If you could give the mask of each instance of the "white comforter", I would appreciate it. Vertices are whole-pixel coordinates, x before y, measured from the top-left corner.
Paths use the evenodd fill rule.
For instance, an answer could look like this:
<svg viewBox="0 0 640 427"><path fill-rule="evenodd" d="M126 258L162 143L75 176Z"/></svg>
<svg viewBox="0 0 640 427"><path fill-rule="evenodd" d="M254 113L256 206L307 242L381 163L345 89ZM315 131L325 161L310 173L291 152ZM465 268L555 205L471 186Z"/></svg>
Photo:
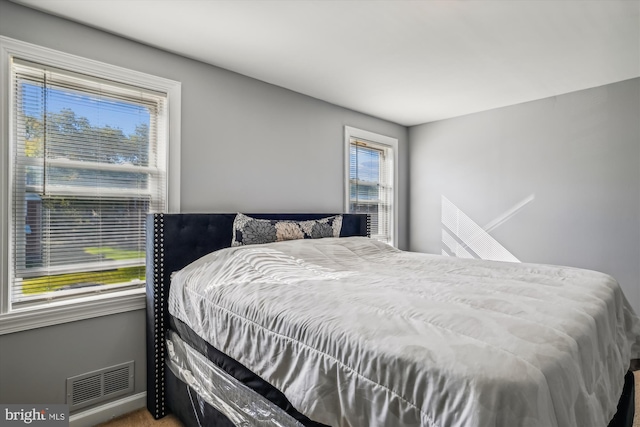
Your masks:
<svg viewBox="0 0 640 427"><path fill-rule="evenodd" d="M601 273L565 267L476 261L400 251L371 239L355 237L292 241L224 249L208 255L174 275L168 310L212 345L243 364L285 393L294 406L309 418L335 427L416 426L460 427L605 427L615 412L630 357L638 357L640 324L614 278Z"/></svg>

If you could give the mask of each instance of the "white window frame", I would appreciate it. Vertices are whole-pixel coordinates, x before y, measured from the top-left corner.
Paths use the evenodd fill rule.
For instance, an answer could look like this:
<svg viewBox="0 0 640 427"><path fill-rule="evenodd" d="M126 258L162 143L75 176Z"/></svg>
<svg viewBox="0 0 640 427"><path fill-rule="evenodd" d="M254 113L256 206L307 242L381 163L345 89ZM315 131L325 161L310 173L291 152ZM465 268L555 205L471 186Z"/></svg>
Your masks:
<svg viewBox="0 0 640 427"><path fill-rule="evenodd" d="M350 203L350 142L352 138L367 141L390 148L392 155L392 161L393 171L392 175L393 201L393 207L391 217L391 244L397 247L398 225L398 182L398 139L349 126L344 126L344 211L349 213Z"/></svg>
<svg viewBox="0 0 640 427"><path fill-rule="evenodd" d="M9 253L11 238L11 201L12 178L9 172L11 159L10 148L10 139L13 132L12 114L13 96L10 65L12 56L22 59L143 88L167 94L168 123L166 137L168 142L166 156L167 183L166 187L168 212L180 212L180 140L181 108L181 83L43 47L2 36L0 36L0 81L2 97L0 104L0 183L0 264L0 335L47 326L145 308L145 288L139 288L118 292L85 296L74 299L57 301L40 306L11 309L10 303L11 269Z"/></svg>

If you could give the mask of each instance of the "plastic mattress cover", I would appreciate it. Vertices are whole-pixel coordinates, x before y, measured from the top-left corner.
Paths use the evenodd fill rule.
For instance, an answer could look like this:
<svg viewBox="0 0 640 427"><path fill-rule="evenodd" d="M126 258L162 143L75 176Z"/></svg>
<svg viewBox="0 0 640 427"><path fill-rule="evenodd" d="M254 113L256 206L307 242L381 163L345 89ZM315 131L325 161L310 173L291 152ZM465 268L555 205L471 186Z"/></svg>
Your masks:
<svg viewBox="0 0 640 427"><path fill-rule="evenodd" d="M228 355L280 390L298 411L317 422L336 427L514 427L605 427L614 415L630 359L639 356L640 322L614 278L599 272L560 266L473 260L402 251L372 239L351 237L296 240L223 249L203 257L175 274L170 291L169 311L215 348Z"/></svg>
<svg viewBox="0 0 640 427"><path fill-rule="evenodd" d="M304 427L300 423L287 414L280 408L262 396L254 392L215 365L205 357L186 343L174 332L170 331L167 340L167 365L174 375L188 385L206 402L225 416L237 426L276 427ZM191 404L197 404L193 400Z"/></svg>

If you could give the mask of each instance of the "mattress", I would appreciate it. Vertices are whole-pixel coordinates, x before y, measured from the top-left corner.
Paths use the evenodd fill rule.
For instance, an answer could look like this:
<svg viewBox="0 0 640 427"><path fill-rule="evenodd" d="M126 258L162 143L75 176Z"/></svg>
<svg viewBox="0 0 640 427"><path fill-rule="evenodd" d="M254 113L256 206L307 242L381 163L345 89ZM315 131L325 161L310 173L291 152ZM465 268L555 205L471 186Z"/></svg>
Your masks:
<svg viewBox="0 0 640 427"><path fill-rule="evenodd" d="M194 415L200 412L198 399L202 400L224 415L235 425L249 425L257 427L303 427L303 425L290 416L283 410L266 398L256 393L212 362L199 352L181 339L177 333L169 332L167 340L167 366L176 377L189 386L190 398Z"/></svg>
<svg viewBox="0 0 640 427"><path fill-rule="evenodd" d="M481 261L405 252L371 239L354 237L291 241L223 249L202 258L173 275L168 310L215 348L247 367L284 393L296 409L311 419L332 426L478 426L603 427L614 415L630 359L639 355L640 323L615 280L602 273L566 267Z"/></svg>

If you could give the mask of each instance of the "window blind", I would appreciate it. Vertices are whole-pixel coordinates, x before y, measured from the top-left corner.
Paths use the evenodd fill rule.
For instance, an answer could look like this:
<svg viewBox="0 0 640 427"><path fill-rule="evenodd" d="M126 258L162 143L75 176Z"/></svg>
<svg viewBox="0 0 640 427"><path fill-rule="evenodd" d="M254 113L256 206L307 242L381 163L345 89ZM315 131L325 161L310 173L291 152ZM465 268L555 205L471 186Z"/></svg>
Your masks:
<svg viewBox="0 0 640 427"><path fill-rule="evenodd" d="M145 269L145 216L149 212L166 210L166 168L164 130L166 123L166 95L143 89L13 58L12 66L12 200L12 262L11 305L34 304L54 299L73 297L91 292L105 292L144 285Z"/></svg>
<svg viewBox="0 0 640 427"><path fill-rule="evenodd" d="M349 149L349 211L353 213L366 213L371 215L371 229L372 237L388 243L392 242L393 185L393 166L391 149L384 145L362 140L351 137Z"/></svg>

